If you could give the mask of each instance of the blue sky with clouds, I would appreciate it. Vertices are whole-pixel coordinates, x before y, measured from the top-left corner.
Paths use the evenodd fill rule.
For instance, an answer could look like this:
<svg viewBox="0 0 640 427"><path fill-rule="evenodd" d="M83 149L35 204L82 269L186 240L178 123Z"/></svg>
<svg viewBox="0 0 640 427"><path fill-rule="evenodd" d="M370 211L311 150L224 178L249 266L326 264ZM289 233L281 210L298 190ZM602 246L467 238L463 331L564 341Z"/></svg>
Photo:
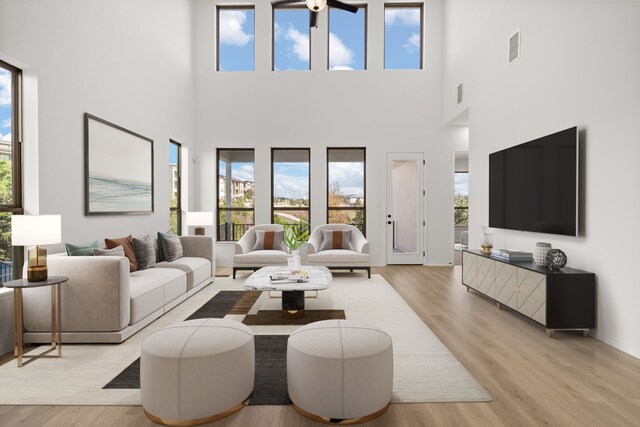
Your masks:
<svg viewBox="0 0 640 427"><path fill-rule="evenodd" d="M283 8L274 10L274 70L282 71L289 70L310 70L310 39L309 16L309 10L306 8Z"/></svg>
<svg viewBox="0 0 640 427"><path fill-rule="evenodd" d="M394 8L385 8L385 69L420 69L421 47L421 13L419 7L409 8L410 7Z"/></svg>
<svg viewBox="0 0 640 427"><path fill-rule="evenodd" d="M255 69L255 54L254 47L255 43L254 30L255 26L253 9L219 9L219 27L218 54L219 60L218 69L221 71L251 71Z"/></svg>
<svg viewBox="0 0 640 427"><path fill-rule="evenodd" d="M11 126L11 116L12 118L11 109L11 73L8 71L0 68L0 140L11 142L11 135L12 131Z"/></svg>

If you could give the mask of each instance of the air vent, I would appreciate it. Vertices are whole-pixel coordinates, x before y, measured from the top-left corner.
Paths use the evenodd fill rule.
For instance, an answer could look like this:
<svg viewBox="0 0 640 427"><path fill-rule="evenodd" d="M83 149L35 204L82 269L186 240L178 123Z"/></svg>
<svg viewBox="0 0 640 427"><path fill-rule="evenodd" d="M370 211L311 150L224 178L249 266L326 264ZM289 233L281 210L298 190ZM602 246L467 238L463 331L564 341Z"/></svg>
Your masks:
<svg viewBox="0 0 640 427"><path fill-rule="evenodd" d="M458 104L462 103L463 99L463 83L460 83L457 87L457 102Z"/></svg>
<svg viewBox="0 0 640 427"><path fill-rule="evenodd" d="M508 64L512 63L518 59L520 55L520 30L518 29L514 34L509 37L509 41L508 46L509 47L508 54Z"/></svg>

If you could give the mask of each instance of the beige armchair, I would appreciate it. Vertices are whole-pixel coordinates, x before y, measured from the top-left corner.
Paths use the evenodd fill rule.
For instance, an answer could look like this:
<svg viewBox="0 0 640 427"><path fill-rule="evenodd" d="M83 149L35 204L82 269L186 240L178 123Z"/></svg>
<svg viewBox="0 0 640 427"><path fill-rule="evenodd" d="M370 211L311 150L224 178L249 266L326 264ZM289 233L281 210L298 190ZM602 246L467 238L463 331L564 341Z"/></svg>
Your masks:
<svg viewBox="0 0 640 427"><path fill-rule="evenodd" d="M307 246L307 264L313 266L325 266L330 269L339 270L366 270L369 278L371 277L369 243L361 232L355 226L344 224L327 224L316 227L311 234ZM350 235L349 248L338 249L328 248L323 249L323 231L350 231Z"/></svg>
<svg viewBox="0 0 640 427"><path fill-rule="evenodd" d="M254 271L264 266L283 265L287 266L287 253L283 247L269 250L253 250L256 243L256 230L275 231L284 231L283 225L277 224L265 224L263 225L257 225L248 229L239 241L235 245L235 254L233 260L233 278L235 279L237 271L244 270Z"/></svg>

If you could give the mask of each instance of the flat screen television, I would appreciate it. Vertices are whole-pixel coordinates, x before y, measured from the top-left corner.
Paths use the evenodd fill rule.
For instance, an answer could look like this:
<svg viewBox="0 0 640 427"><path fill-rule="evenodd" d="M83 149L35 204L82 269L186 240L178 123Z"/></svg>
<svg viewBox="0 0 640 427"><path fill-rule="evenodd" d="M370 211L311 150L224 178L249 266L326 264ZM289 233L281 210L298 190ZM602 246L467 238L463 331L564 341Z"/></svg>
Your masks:
<svg viewBox="0 0 640 427"><path fill-rule="evenodd" d="M489 159L489 227L573 236L578 235L578 137L577 126L490 154Z"/></svg>

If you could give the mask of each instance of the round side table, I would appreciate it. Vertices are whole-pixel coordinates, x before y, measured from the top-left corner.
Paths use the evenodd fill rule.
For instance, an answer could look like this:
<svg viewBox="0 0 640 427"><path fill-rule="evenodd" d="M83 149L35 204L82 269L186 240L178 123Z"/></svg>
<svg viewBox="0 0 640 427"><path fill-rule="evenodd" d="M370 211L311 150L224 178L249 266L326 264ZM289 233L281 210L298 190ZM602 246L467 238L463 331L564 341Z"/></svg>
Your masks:
<svg viewBox="0 0 640 427"><path fill-rule="evenodd" d="M14 353L17 359L18 368L23 366L23 358L28 358L24 365L40 357L62 357L61 340L61 284L68 281L68 277L64 276L49 276L46 281L30 282L26 279L22 279L14 280L4 283L3 286L14 290L14 318L15 348ZM41 354L30 356L23 355L23 314L22 293L23 289L40 287L51 286L51 348ZM57 349L57 356L45 356Z"/></svg>

